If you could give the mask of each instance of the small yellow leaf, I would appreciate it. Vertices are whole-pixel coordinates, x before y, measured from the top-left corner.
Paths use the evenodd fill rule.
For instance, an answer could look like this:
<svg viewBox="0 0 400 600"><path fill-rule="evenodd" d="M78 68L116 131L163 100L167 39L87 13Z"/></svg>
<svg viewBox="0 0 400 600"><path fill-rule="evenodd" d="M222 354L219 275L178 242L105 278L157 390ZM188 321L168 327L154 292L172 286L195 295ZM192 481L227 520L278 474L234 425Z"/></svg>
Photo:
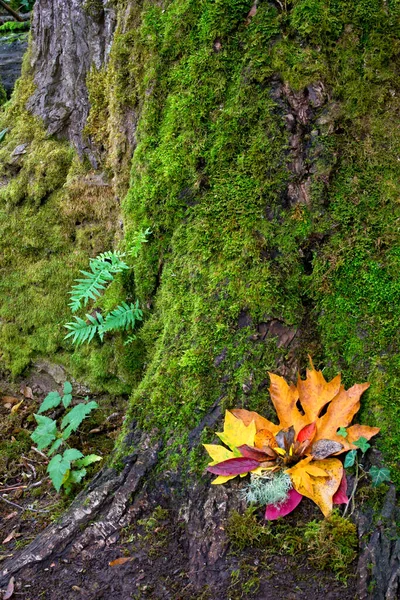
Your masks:
<svg viewBox="0 0 400 600"><path fill-rule="evenodd" d="M19 404L14 405L11 409L11 413L17 413L22 404L23 404L24 400L23 400L18 403Z"/></svg>
<svg viewBox="0 0 400 600"><path fill-rule="evenodd" d="M250 446L254 446L254 440L256 432L256 426L253 420L247 427L241 419L236 418L231 412L227 411L225 412L224 431L221 433L216 433L223 443L233 449L245 444Z"/></svg>
<svg viewBox="0 0 400 600"><path fill-rule="evenodd" d="M121 557L109 562L109 566L113 567L116 566L122 565L126 563L134 560L134 557Z"/></svg>
<svg viewBox="0 0 400 600"><path fill-rule="evenodd" d="M274 453L275 452L280 455L283 456L287 455L286 454L286 451L283 449L279 447L275 447L274 449Z"/></svg>

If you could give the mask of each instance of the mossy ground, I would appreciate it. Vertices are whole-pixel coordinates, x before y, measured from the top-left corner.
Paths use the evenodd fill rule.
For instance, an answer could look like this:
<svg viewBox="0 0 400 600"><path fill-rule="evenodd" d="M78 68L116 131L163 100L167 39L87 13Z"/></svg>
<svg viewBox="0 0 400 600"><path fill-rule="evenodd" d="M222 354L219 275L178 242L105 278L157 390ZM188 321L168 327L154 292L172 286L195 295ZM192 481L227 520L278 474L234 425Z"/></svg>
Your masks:
<svg viewBox="0 0 400 600"><path fill-rule="evenodd" d="M242 515L235 511L231 515L227 525L227 533L231 544L232 552L240 553L247 548L257 548L263 551L263 560L279 555L284 555L301 557L306 556L316 569L332 571L337 579L345 583L352 574L352 565L357 555L358 543L356 526L351 521L340 516L339 511L334 511L328 519L313 520L306 523L296 521L295 527L293 522L282 520L275 523L271 522L262 525L255 514L255 509L250 507Z"/></svg>
<svg viewBox="0 0 400 600"><path fill-rule="evenodd" d="M297 0L282 9L261 1L253 18L247 18L252 0L170 0L162 6L143 0L120 12L108 69L89 76L92 108L86 131L102 147L107 174L126 178L121 129L116 127L127 110L139 116L129 192L123 206L127 242L136 230L150 227L153 233L130 275L109 292L111 298L139 298L146 317L136 345L126 350L119 339L70 354L62 340L67 313L67 289L88 257L114 245L114 230L105 228L103 210L93 213L92 197L77 208L73 189L74 173L83 169L67 145L46 137L40 124L25 114L23 99L29 95L28 75L2 120L12 128L0 149L4 186L1 191L2 267L0 316L3 324L0 338L4 363L16 375L37 355L50 355L99 387L118 388L119 382L135 384L127 423L134 417L144 429L158 429L176 451L172 466L188 454L187 436L220 397L225 406L247 406L272 417L265 389L266 371L289 358L289 351L269 338L262 344L251 341L258 324L275 318L294 329L310 330L296 351L298 364L305 366L308 351L328 377L342 371L346 385L369 379L372 385L363 400L363 420L383 428L379 441L395 480L400 435L393 427L400 410L397 394L400 379L397 336L399 317L398 167L399 133L393 125L400 109L397 79L399 3L395 0ZM329 96L324 106L314 110L309 129L303 130L311 183L310 202L294 205L287 200L287 187L295 178L290 163L290 134L284 122L291 106L273 93L283 81L296 91L322 80ZM28 152L14 163L10 157L16 145L28 142ZM113 199L105 193L100 196L106 207Z"/></svg>

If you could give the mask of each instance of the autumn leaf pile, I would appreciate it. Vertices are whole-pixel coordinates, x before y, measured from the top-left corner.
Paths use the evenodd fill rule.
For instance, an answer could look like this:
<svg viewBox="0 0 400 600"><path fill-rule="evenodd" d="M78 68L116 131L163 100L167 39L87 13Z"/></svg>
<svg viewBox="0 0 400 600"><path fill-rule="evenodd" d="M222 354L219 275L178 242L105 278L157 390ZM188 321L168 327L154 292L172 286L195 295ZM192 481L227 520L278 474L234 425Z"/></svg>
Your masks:
<svg viewBox="0 0 400 600"><path fill-rule="evenodd" d="M263 478L270 483L278 473L290 476L291 488L282 504L266 506L266 519L273 519L284 516L293 510L305 496L315 502L326 517L330 515L333 504L347 503L346 479L342 462L338 457L344 452L358 449L354 443L362 438L368 440L379 432L378 428L361 425L350 425L360 406L360 396L369 387L369 383L357 384L346 391L341 383L340 374L328 383L321 372L315 370L311 362L311 367L307 372L305 381L298 377L297 385L288 385L282 377L270 373L270 395L280 423L273 423L257 413L242 409L234 409L226 412L223 432L217 434L225 446L209 444L204 445L212 460L207 470L219 476L211 483L222 484L239 475L243 477L248 473Z"/></svg>

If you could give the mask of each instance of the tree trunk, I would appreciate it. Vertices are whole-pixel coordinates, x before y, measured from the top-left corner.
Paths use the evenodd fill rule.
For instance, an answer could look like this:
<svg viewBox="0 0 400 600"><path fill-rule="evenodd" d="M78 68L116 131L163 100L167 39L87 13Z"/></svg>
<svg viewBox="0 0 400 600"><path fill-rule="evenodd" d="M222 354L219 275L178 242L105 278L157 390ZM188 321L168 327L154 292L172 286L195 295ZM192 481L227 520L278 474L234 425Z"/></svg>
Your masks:
<svg viewBox="0 0 400 600"><path fill-rule="evenodd" d="M68 140L80 156L109 177L117 206L121 195L130 187L122 209L126 240L136 231L150 226L153 235L135 266L135 281L124 281L126 296L139 297L146 316L134 351L122 350L120 340L109 340L121 360L113 368L120 377L136 373L125 429L110 463L74 501L69 510L16 556L2 564L0 585L4 590L13 575L27 598L74 598L79 593L85 598L207 598L330 599L393 600L400 594L400 545L395 533L396 503L394 486L387 486L382 510L357 512L360 542L357 576L346 588L330 573L323 575L308 564L306 554L266 559L260 549L229 553L229 518L234 510L244 511L238 483L212 487L209 478L198 472L204 464L201 442L212 442L225 407L242 406L274 418L267 392L269 370L293 380L303 370L309 353L333 375L341 369L347 384L371 378L372 388L363 406L365 422L382 427L381 449L386 463L394 467L399 456L392 425L397 413L391 390L396 390L398 286L397 250L398 135L391 123L399 108L394 47L399 8L392 2L323 2L196 2L37 0L33 22L29 74L36 86L27 103L28 111L41 118L49 135ZM292 520L311 519L316 516L306 507ZM128 558L124 564L109 565L119 558ZM66 176L57 191L70 185Z"/></svg>

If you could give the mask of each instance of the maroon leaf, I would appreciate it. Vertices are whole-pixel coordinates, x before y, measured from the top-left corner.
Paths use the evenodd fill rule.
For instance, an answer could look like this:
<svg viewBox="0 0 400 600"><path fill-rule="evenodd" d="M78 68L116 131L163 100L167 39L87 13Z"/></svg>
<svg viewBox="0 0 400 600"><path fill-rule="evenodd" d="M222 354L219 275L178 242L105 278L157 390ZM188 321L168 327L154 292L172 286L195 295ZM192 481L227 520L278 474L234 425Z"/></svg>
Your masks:
<svg viewBox="0 0 400 600"><path fill-rule="evenodd" d="M332 501L333 499L333 504L346 504L350 501L347 495L347 480L346 475L344 472L338 489L334 495Z"/></svg>
<svg viewBox="0 0 400 600"><path fill-rule="evenodd" d="M256 460L260 462L270 459L270 455L262 450L257 448L249 446L245 444L238 447L238 449L241 453L243 457ZM274 452L274 456L276 456L275 454Z"/></svg>
<svg viewBox="0 0 400 600"><path fill-rule="evenodd" d="M241 474L249 472L256 468L257 468L261 465L258 460L251 459L243 457L229 459L218 464L207 468L207 471L217 475L222 475L224 476Z"/></svg>
<svg viewBox="0 0 400 600"><path fill-rule="evenodd" d="M315 422L312 423L306 426L298 433L297 437L297 441L302 442L307 441L305 440L310 441L314 438L316 431L317 427Z"/></svg>
<svg viewBox="0 0 400 600"><path fill-rule="evenodd" d="M289 492L288 497L285 502L277 506L271 505L266 506L265 519L268 520L275 520L281 517L285 516L294 510L302 500L303 496L299 493L293 488Z"/></svg>

